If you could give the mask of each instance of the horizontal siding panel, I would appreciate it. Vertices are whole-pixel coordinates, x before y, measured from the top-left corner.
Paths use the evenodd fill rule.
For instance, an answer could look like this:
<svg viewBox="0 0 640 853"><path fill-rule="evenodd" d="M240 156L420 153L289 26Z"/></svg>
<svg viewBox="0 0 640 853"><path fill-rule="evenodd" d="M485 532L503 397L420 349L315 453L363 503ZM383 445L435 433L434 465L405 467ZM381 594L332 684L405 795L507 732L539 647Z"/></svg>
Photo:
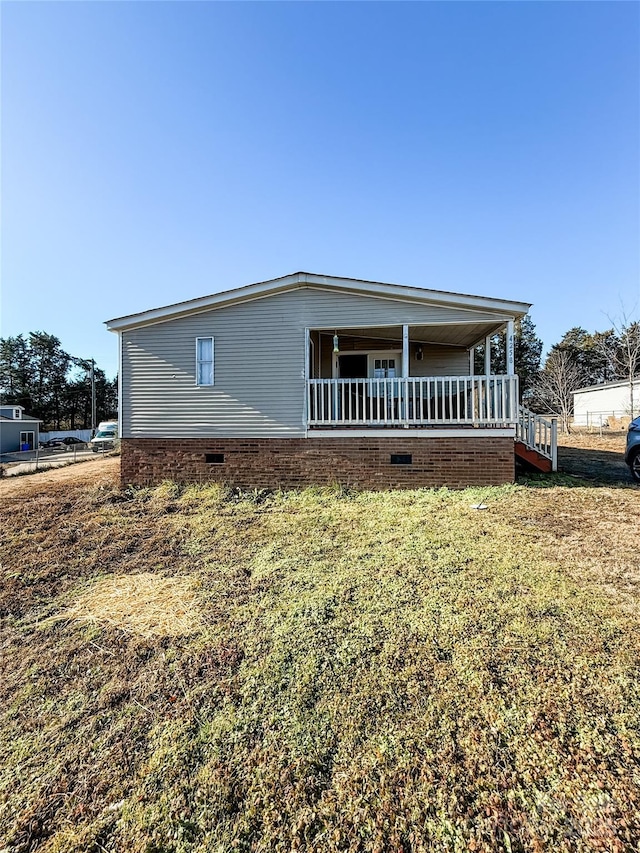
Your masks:
<svg viewBox="0 0 640 853"><path fill-rule="evenodd" d="M166 322L123 333L123 435L130 437L284 437L304 434L304 324L290 299L270 298ZM195 338L214 336L214 387L196 386Z"/></svg>
<svg viewBox="0 0 640 853"><path fill-rule="evenodd" d="M305 306L306 325L315 328L361 326L380 326L396 324L430 324L469 322L498 322L505 317L498 314L432 305L424 305L388 299L325 291L313 287L286 295L291 297L300 294Z"/></svg>
<svg viewBox="0 0 640 853"><path fill-rule="evenodd" d="M333 329L340 327L499 321L497 315L307 288L167 321L122 333L122 437L142 438L225 437L285 437L305 435L304 327ZM467 350L425 346L425 360L411 363L412 375L464 375L469 371ZM214 336L214 362L215 386L196 387L195 338Z"/></svg>
<svg viewBox="0 0 640 853"><path fill-rule="evenodd" d="M414 358L411 359L410 370L410 375L418 377L425 376L464 376L469 375L469 354L467 350L453 347L431 346L423 345L423 359L419 361Z"/></svg>

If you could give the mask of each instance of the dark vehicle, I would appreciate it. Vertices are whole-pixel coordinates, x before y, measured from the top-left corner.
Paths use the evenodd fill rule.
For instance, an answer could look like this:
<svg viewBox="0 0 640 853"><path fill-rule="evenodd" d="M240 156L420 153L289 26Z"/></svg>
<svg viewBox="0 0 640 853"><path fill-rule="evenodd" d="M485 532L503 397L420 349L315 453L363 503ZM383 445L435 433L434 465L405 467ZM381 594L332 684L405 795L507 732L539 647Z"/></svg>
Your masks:
<svg viewBox="0 0 640 853"><path fill-rule="evenodd" d="M640 482L640 416L631 422L628 429L625 456L625 463L629 466L631 475L635 481Z"/></svg>
<svg viewBox="0 0 640 853"><path fill-rule="evenodd" d="M54 438L40 443L40 446L44 449L52 449L58 447L64 447L62 439L58 438Z"/></svg>
<svg viewBox="0 0 640 853"><path fill-rule="evenodd" d="M72 446L83 445L86 443L74 436L66 436L64 437L59 437L53 438L41 444L41 448L50 449L57 448L64 449Z"/></svg>

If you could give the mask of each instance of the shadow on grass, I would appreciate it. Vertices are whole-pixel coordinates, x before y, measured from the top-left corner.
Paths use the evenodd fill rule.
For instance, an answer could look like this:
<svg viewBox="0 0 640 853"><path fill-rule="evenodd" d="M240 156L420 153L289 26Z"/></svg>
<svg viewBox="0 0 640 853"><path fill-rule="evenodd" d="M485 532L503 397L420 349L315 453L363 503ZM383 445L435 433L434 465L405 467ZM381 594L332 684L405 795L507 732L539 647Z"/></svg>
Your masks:
<svg viewBox="0 0 640 853"><path fill-rule="evenodd" d="M622 453L605 450L559 446L558 451L558 472L553 474L540 474L522 470L518 474L518 482L534 487L544 488L556 486L575 487L605 486L609 488L640 488L632 479L628 467L624 462Z"/></svg>

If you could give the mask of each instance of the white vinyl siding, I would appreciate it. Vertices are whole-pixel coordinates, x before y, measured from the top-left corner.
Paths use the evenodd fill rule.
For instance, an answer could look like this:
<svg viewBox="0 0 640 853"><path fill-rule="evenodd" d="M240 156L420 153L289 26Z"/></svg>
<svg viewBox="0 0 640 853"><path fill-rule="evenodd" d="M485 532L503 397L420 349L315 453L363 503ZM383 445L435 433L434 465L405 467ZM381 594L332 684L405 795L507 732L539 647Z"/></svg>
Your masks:
<svg viewBox="0 0 640 853"><path fill-rule="evenodd" d="M485 311L476 311L454 307L448 307L406 302L395 299L388 299L341 292L332 292L316 288L309 288L297 292L304 305L308 328L341 329L353 327L401 326L405 323L412 325L430 324L435 325L474 322L499 321L501 316ZM282 296L295 299L296 291Z"/></svg>
<svg viewBox="0 0 640 853"><path fill-rule="evenodd" d="M285 437L306 435L305 330L409 324L450 324L496 319L486 313L310 288L293 290L121 332L122 384L122 434L124 438L238 437ZM417 369L466 374L469 356L465 349L426 348L423 362L411 361L410 373ZM215 385L198 385L193 343L198 337L215 339Z"/></svg>
<svg viewBox="0 0 640 853"><path fill-rule="evenodd" d="M415 347L412 346L409 375L417 377L430 376L445 376L468 375L469 371L469 355L468 350L460 348L422 344L423 358L419 361L415 356Z"/></svg>
<svg viewBox="0 0 640 853"><path fill-rule="evenodd" d="M214 385L214 341L213 337L198 337L196 340L196 384L200 386L209 386Z"/></svg>
<svg viewBox="0 0 640 853"><path fill-rule="evenodd" d="M178 319L122 333L122 437L144 438L219 437L283 437L304 435L303 410L305 396L304 369L304 326L280 295L227 308ZM215 385L197 385L195 338L213 337L215 353Z"/></svg>

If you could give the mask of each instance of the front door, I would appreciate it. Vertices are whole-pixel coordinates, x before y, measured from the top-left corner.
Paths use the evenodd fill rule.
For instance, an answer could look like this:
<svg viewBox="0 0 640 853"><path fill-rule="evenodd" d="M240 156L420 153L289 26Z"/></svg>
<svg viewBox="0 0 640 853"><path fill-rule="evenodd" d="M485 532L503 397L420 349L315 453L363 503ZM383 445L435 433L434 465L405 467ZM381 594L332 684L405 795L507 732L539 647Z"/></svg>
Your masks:
<svg viewBox="0 0 640 853"><path fill-rule="evenodd" d="M30 450L34 449L34 431L26 431L20 433L20 451Z"/></svg>
<svg viewBox="0 0 640 853"><path fill-rule="evenodd" d="M351 354L339 356L339 378L345 379L360 378L367 378L368 357L366 353L364 354Z"/></svg>
<svg viewBox="0 0 640 853"><path fill-rule="evenodd" d="M373 378L379 379L388 378L396 378L397 374L396 364L396 360L393 356L388 358L376 358L372 359L373 363Z"/></svg>
<svg viewBox="0 0 640 853"><path fill-rule="evenodd" d="M401 362L402 356L400 352L393 351L381 352L369 352L368 371L369 377L379 379L396 378L401 376Z"/></svg>

